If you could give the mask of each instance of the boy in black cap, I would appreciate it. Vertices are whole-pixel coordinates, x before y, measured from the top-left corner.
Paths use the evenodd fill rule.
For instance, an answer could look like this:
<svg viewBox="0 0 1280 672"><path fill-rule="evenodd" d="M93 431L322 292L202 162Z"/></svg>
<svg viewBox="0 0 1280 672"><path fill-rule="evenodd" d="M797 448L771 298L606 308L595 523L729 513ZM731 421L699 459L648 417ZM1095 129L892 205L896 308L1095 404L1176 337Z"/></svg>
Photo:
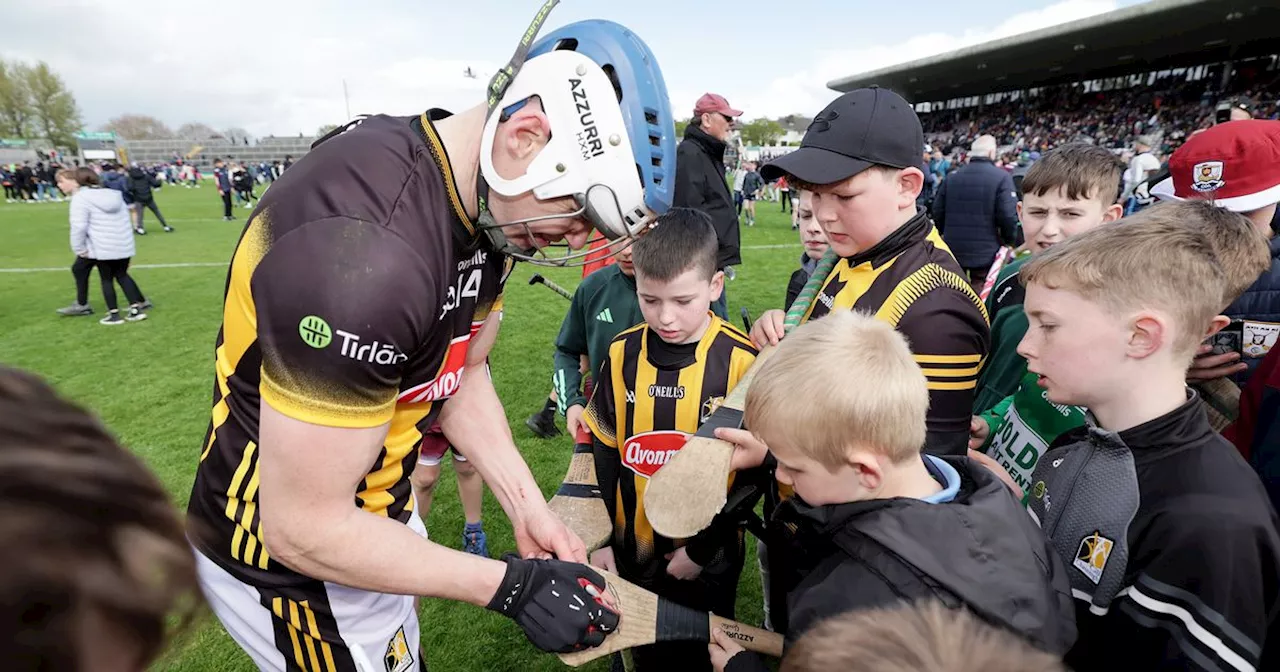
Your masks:
<svg viewBox="0 0 1280 672"><path fill-rule="evenodd" d="M916 200L925 182L920 150L924 143L921 125L909 102L887 89L869 88L845 93L826 107L810 124L799 149L760 168L763 177L769 181L785 175L792 186L812 191L812 210L840 259L803 318L807 321L843 308L868 312L892 325L908 339L915 358L927 376L930 395L926 451L935 454L965 455L971 407L979 367L988 350L989 328L986 309L925 212L917 210ZM783 311L771 310L760 316L750 336L758 347L777 343L783 336Z"/></svg>

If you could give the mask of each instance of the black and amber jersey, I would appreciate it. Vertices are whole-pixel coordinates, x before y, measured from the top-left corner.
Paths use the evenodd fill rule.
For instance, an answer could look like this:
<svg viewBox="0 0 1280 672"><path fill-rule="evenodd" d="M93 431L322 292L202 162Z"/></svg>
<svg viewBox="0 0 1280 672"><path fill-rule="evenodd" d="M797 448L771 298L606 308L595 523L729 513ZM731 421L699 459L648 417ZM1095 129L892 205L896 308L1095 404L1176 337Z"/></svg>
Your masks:
<svg viewBox="0 0 1280 672"><path fill-rule="evenodd" d="M757 352L748 337L719 318L711 315L711 322L701 339L690 347L668 345L643 324L620 333L611 343L583 418L600 444L617 453L616 489L608 490L609 473L600 480L604 496L613 498L610 508L614 516L614 551L620 567L628 565L649 569L680 544L655 533L645 514L642 502L648 479L671 458L711 415L754 362Z"/></svg>
<svg viewBox="0 0 1280 672"><path fill-rule="evenodd" d="M937 454L965 454L978 371L989 348L989 324L985 306L966 280L962 270L928 217L922 212L879 243L856 257L840 259L806 313L803 320L817 319L833 310L850 309L866 312L894 326L907 339L915 359L926 376L930 393L927 451Z"/></svg>
<svg viewBox="0 0 1280 672"><path fill-rule="evenodd" d="M373 117L322 144L273 184L251 217L233 254L226 285L222 326L217 335L211 420L203 445L189 507L196 547L238 579L259 586L284 586L307 580L270 558L262 542L258 489L259 408L262 401L286 416L312 424L348 428L390 426L383 448L352 495L354 506L406 523L412 514L411 474L422 436L433 423L443 403L458 390L469 343L488 315L501 309L501 293L511 262L500 254L464 249L455 233L475 229L460 203L449 162L429 114L416 118Z"/></svg>

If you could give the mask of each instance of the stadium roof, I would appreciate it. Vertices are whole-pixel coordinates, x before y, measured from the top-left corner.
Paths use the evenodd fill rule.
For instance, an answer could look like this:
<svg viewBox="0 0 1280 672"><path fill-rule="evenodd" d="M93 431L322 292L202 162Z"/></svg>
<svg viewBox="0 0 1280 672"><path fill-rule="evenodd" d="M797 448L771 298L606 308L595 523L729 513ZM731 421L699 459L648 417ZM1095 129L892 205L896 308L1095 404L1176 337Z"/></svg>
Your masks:
<svg viewBox="0 0 1280 672"><path fill-rule="evenodd" d="M842 92L873 85L891 88L913 102L939 101L970 96L1175 68L1280 53L1280 3L1263 0L1156 0L1095 16L829 82L828 87Z"/></svg>

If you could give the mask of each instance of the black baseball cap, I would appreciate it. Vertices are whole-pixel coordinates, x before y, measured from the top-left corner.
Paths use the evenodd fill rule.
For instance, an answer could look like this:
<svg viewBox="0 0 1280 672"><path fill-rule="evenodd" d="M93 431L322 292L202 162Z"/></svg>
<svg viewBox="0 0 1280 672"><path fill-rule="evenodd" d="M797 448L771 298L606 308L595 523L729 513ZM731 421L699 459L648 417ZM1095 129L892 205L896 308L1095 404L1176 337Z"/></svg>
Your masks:
<svg viewBox="0 0 1280 672"><path fill-rule="evenodd" d="M809 125L799 148L761 167L760 174L766 180L771 181L786 174L811 184L824 185L843 181L875 165L902 168L921 166L921 149L924 145L922 126L911 104L893 91L872 86L845 93L830 103Z"/></svg>

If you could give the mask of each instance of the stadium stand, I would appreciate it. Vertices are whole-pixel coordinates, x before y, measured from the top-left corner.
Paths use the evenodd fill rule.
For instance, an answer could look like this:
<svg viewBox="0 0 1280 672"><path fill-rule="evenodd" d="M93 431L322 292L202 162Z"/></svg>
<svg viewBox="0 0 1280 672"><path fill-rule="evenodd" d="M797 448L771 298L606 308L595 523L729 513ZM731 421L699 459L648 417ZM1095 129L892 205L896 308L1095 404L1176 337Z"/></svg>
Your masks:
<svg viewBox="0 0 1280 672"><path fill-rule="evenodd" d="M200 141L177 139L135 140L124 139L121 143L126 151L130 161L146 165L171 162L176 157L195 163L203 171L211 170L214 159L231 157L235 161L243 161L254 164L261 162L283 161L287 155L296 160L308 152L315 138L306 136L286 137L267 136L249 145L232 142L224 138L216 138Z"/></svg>

